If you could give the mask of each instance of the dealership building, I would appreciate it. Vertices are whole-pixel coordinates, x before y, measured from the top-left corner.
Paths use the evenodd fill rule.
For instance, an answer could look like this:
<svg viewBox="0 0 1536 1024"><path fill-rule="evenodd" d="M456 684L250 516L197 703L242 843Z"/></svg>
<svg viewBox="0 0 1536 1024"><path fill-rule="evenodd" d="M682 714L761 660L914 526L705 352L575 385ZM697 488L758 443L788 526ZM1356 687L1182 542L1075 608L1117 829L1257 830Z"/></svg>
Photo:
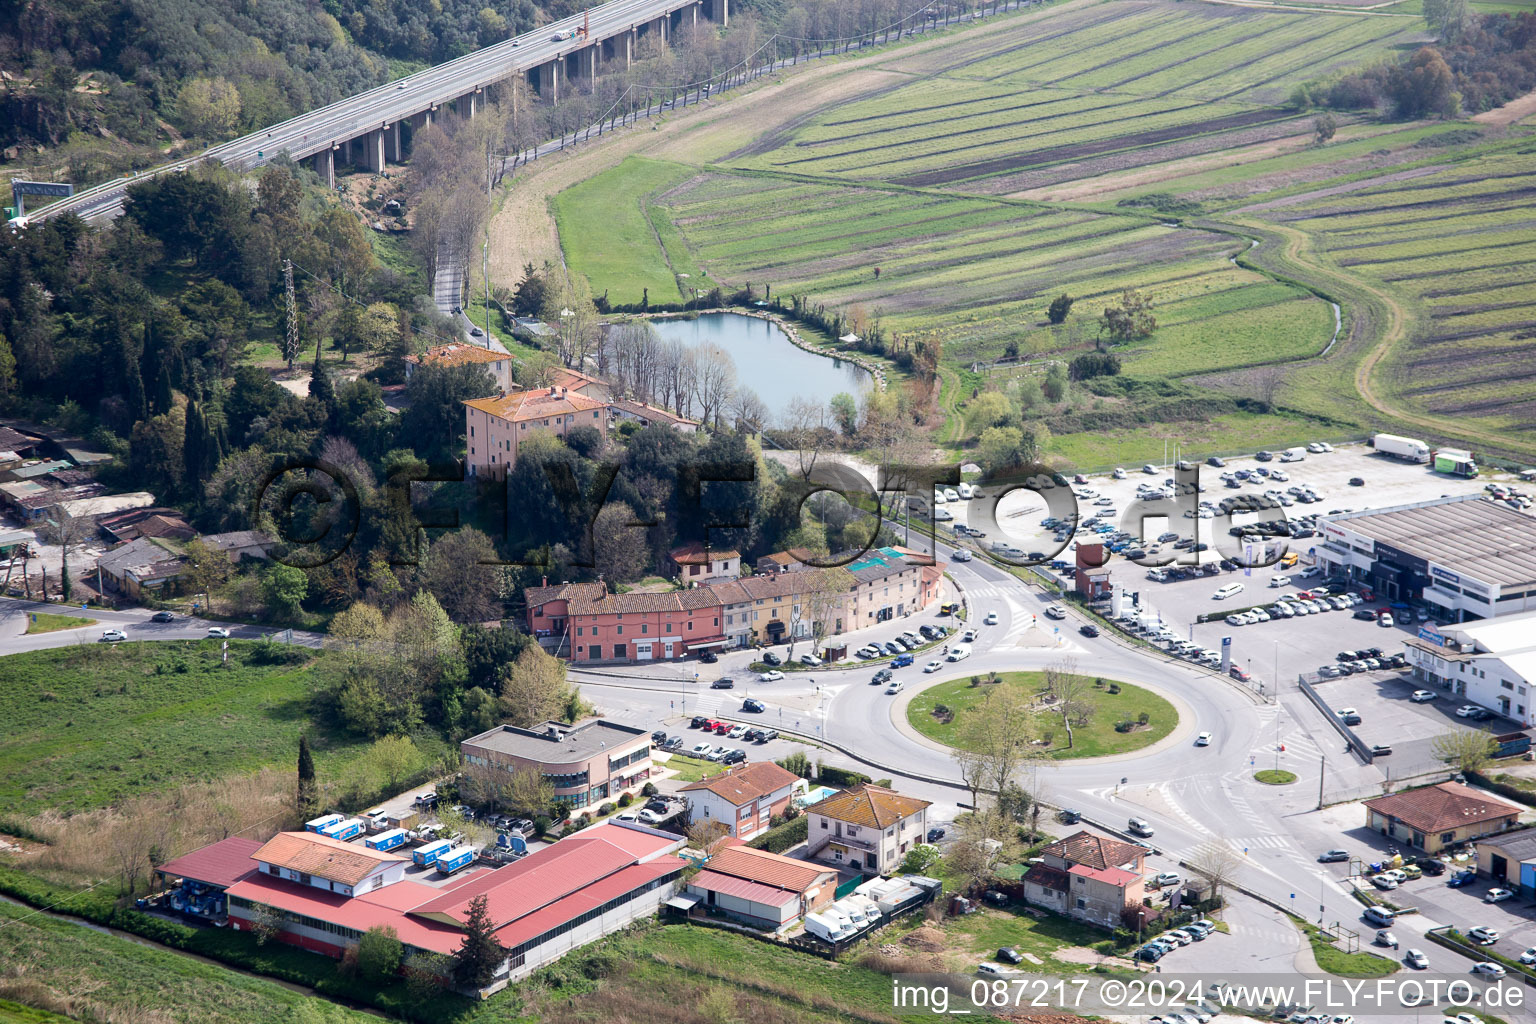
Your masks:
<svg viewBox="0 0 1536 1024"><path fill-rule="evenodd" d="M1312 550L1318 562L1328 573L1343 573L1362 587L1370 588L1384 602L1424 603L1437 622L1458 623L1536 610L1536 519L1512 508L1474 495L1329 516L1322 523L1323 542Z"/></svg>
<svg viewBox="0 0 1536 1024"><path fill-rule="evenodd" d="M1451 694L1508 718L1527 728L1536 724L1536 649L1536 610L1484 620L1437 627L1420 626L1417 637L1407 642L1406 652L1414 678L1449 690Z"/></svg>

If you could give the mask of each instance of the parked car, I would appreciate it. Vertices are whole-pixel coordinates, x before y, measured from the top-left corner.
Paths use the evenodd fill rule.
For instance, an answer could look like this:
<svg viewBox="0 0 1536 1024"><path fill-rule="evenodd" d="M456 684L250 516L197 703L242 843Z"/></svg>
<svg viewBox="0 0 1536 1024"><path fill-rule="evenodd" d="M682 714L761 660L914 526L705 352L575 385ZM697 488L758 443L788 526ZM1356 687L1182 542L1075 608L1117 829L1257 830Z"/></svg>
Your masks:
<svg viewBox="0 0 1536 1024"><path fill-rule="evenodd" d="M815 655L810 653L806 653L801 655L798 660L805 665L813 667L819 666L823 663L821 659Z"/></svg>
<svg viewBox="0 0 1536 1024"><path fill-rule="evenodd" d="M1495 977L1503 977L1506 973L1506 969L1500 964L1490 961L1483 961L1473 965L1472 969L1472 973Z"/></svg>
<svg viewBox="0 0 1536 1024"><path fill-rule="evenodd" d="M1436 700L1437 695L1431 691L1419 689L1414 691L1410 697L1411 701L1417 703L1426 703Z"/></svg>
<svg viewBox="0 0 1536 1024"><path fill-rule="evenodd" d="M700 661L705 664L713 664L718 662L718 656L712 649L705 649L700 654Z"/></svg>
<svg viewBox="0 0 1536 1024"><path fill-rule="evenodd" d="M766 664L773 666L777 666L782 664L782 657L771 651L767 651L763 653L761 660Z"/></svg>
<svg viewBox="0 0 1536 1024"><path fill-rule="evenodd" d="M1485 902L1492 903L1502 902L1511 898L1513 894L1510 890L1495 887L1489 890L1485 894L1483 898Z"/></svg>
<svg viewBox="0 0 1536 1024"><path fill-rule="evenodd" d="M747 758L745 751L738 749L732 749L724 754L720 759L720 763L727 765L732 765L745 762Z"/></svg>
<svg viewBox="0 0 1536 1024"><path fill-rule="evenodd" d="M926 835L926 841L930 843L936 842L944 838L946 834L946 829L939 827L929 829Z"/></svg>
<svg viewBox="0 0 1536 1024"><path fill-rule="evenodd" d="M1182 880L1180 875L1175 872L1160 872L1152 877L1151 881L1153 885L1157 887L1176 886L1180 884Z"/></svg>
<svg viewBox="0 0 1536 1024"><path fill-rule="evenodd" d="M1447 886L1453 888L1458 888L1463 887L1475 880L1476 874L1474 869L1462 869L1452 874L1447 881Z"/></svg>
<svg viewBox="0 0 1536 1024"><path fill-rule="evenodd" d="M1500 930L1484 926L1477 926L1470 929L1467 934L1476 944L1491 945L1497 942L1501 936Z"/></svg>
<svg viewBox="0 0 1536 1024"><path fill-rule="evenodd" d="M1016 965L1023 962L1023 956L1014 948L1008 947L998 949L996 959L1007 963Z"/></svg>

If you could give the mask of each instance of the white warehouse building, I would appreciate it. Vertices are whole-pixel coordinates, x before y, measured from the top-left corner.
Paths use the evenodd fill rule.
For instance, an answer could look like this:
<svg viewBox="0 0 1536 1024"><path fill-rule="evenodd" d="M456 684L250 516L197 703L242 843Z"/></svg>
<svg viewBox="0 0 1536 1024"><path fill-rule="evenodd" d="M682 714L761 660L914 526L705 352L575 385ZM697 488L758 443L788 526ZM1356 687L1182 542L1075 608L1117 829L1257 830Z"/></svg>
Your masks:
<svg viewBox="0 0 1536 1024"><path fill-rule="evenodd" d="M1536 724L1536 707L1532 707L1536 691L1536 610L1512 615L1442 627L1421 626L1418 637L1407 643L1407 656L1415 678L1440 687L1465 700L1513 720L1525 728Z"/></svg>
<svg viewBox="0 0 1536 1024"><path fill-rule="evenodd" d="M1474 495L1440 499L1382 509L1332 515L1321 522L1322 541L1312 552L1327 572L1339 572L1374 592L1382 601L1426 604L1435 621L1462 622L1536 610L1536 517Z"/></svg>

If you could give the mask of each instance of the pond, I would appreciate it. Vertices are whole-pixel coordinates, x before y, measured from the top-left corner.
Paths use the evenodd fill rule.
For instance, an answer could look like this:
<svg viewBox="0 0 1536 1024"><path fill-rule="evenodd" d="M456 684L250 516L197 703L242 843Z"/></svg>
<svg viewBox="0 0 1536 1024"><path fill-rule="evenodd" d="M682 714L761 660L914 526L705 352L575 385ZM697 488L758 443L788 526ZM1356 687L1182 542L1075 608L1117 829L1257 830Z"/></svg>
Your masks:
<svg viewBox="0 0 1536 1024"><path fill-rule="evenodd" d="M811 353L795 346L779 326L768 320L732 313L708 313L693 319L660 319L652 321L662 339L679 341L691 347L710 341L718 345L733 358L739 386L751 386L775 418L783 412L793 398L802 397L824 404L833 396L843 391L857 396L873 382L869 373L848 361Z"/></svg>

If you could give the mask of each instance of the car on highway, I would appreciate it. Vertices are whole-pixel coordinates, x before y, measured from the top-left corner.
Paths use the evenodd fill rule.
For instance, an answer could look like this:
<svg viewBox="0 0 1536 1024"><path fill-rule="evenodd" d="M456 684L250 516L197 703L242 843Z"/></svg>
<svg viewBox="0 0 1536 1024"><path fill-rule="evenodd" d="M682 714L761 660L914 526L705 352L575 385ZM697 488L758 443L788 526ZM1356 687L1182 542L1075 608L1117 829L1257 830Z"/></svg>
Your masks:
<svg viewBox="0 0 1536 1024"><path fill-rule="evenodd" d="M1058 620L1066 618L1067 612L1065 608L1058 604L1051 604L1045 610L1045 615L1052 619Z"/></svg>
<svg viewBox="0 0 1536 1024"><path fill-rule="evenodd" d="M784 673L777 670L769 670L758 674L759 681L766 682L778 681L785 678Z"/></svg>
<svg viewBox="0 0 1536 1024"><path fill-rule="evenodd" d="M1404 962L1412 968L1421 970L1428 969L1429 963L1427 956L1422 950L1414 948L1409 950L1404 957Z"/></svg>
<svg viewBox="0 0 1536 1024"><path fill-rule="evenodd" d="M730 689L734 688L734 680L730 677L721 677L711 682L710 689Z"/></svg>
<svg viewBox="0 0 1536 1024"><path fill-rule="evenodd" d="M173 614L167 611L160 611L151 616L150 621L156 623L170 623L175 621Z"/></svg>
<svg viewBox="0 0 1536 1024"><path fill-rule="evenodd" d="M742 711L752 713L763 713L766 709L765 705L757 699L748 698L743 701Z"/></svg>
<svg viewBox="0 0 1536 1024"><path fill-rule="evenodd" d="M1502 902L1511 898L1513 894L1510 890L1495 887L1489 890L1485 894L1483 898L1485 903L1495 903Z"/></svg>
<svg viewBox="0 0 1536 1024"><path fill-rule="evenodd" d="M1503 977L1506 973L1506 969L1500 964L1490 961L1484 961L1473 964L1472 973L1495 977Z"/></svg>
<svg viewBox="0 0 1536 1024"><path fill-rule="evenodd" d="M1350 858L1348 852L1342 849L1332 849L1320 854L1317 859L1319 863L1347 862Z"/></svg>
<svg viewBox="0 0 1536 1024"><path fill-rule="evenodd" d="M122 630L113 628L103 631L99 639L100 642L118 642L127 640L127 636Z"/></svg>
<svg viewBox="0 0 1536 1024"><path fill-rule="evenodd" d="M1100 631L1098 627L1091 623L1086 623L1079 627L1079 631L1083 636L1090 637L1096 637L1100 635Z"/></svg>
<svg viewBox="0 0 1536 1024"><path fill-rule="evenodd" d="M958 644L950 648L947 658L948 662L957 662L970 656L971 652L971 648L964 644Z"/></svg>
<svg viewBox="0 0 1536 1024"><path fill-rule="evenodd" d="M885 690L885 694L892 695L900 693L903 688L903 682L900 680L893 680Z"/></svg>
<svg viewBox="0 0 1536 1024"><path fill-rule="evenodd" d="M983 625L994 625L998 623L999 617L997 613L994 611L988 613L983 620Z"/></svg>
<svg viewBox="0 0 1536 1024"><path fill-rule="evenodd" d="M1132 818L1128 820L1127 831L1134 835L1146 838L1150 837L1155 833L1151 825L1142 819L1136 818Z"/></svg>
<svg viewBox="0 0 1536 1024"><path fill-rule="evenodd" d="M229 629L222 627L210 627L207 631L207 637L212 638L229 638L231 634Z"/></svg>
<svg viewBox="0 0 1536 1024"><path fill-rule="evenodd" d="M1484 926L1477 926L1470 929L1467 933L1474 943L1485 945L1492 945L1500 939L1501 933L1496 929Z"/></svg>
<svg viewBox="0 0 1536 1024"><path fill-rule="evenodd" d="M1425 703L1432 702L1437 699L1437 695L1431 691L1424 690L1420 689L1413 692L1409 699L1415 703Z"/></svg>
<svg viewBox="0 0 1536 1024"><path fill-rule="evenodd" d="M1202 747L1210 745L1212 737L1211 732L1201 732L1195 737L1194 745Z"/></svg>
<svg viewBox="0 0 1536 1024"><path fill-rule="evenodd" d="M931 673L939 671L942 669L944 663L939 660L932 660L926 664L923 670L924 673Z"/></svg>
<svg viewBox="0 0 1536 1024"><path fill-rule="evenodd" d="M970 562L973 558L973 554L967 549L960 548L954 551L953 560L957 562Z"/></svg>

